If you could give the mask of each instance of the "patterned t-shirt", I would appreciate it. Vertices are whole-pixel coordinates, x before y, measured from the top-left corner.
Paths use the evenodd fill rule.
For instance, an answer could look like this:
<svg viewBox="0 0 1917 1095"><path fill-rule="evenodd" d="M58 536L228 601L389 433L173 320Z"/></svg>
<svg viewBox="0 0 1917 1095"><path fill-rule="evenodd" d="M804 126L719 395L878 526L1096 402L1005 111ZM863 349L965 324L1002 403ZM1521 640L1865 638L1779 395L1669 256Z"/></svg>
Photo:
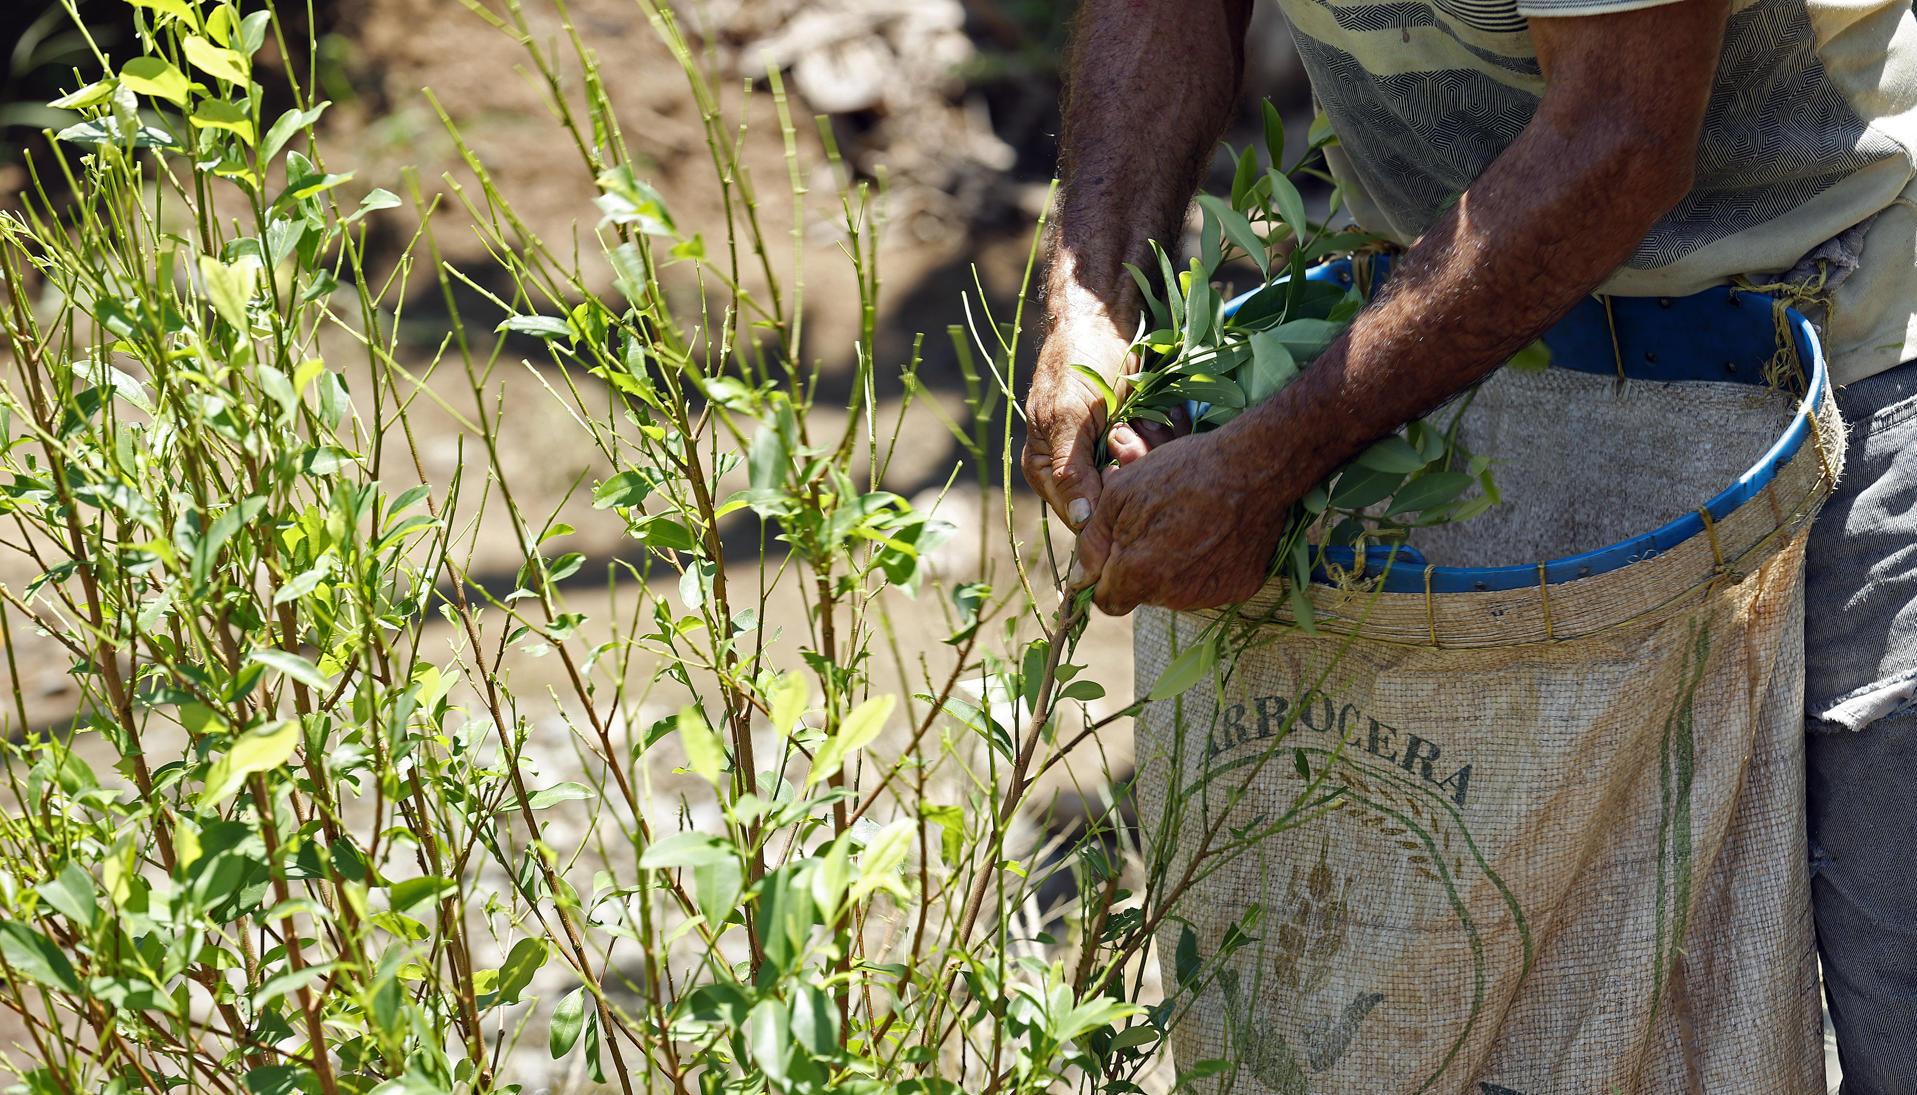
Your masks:
<svg viewBox="0 0 1917 1095"><path fill-rule="evenodd" d="M1625 295L1678 295L1742 277L1764 284L1785 273L1819 279L1830 309L1823 318L1835 382L1850 382L1917 355L1917 172L1917 25L1908 0L1735 0L1696 158L1694 189L1660 220L1603 292ZM1281 0L1317 98L1341 137L1330 157L1358 223L1406 243L1413 239L1513 141L1532 116L1545 87L1526 22L1529 17L1589 15L1652 6L1658 0Z"/></svg>

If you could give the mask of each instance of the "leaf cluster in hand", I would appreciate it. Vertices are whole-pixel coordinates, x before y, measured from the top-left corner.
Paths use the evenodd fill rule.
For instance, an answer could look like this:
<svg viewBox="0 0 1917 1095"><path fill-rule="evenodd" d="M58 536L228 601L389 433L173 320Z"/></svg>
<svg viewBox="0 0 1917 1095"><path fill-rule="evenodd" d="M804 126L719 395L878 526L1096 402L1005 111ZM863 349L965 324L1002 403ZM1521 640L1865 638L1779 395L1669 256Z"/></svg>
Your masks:
<svg viewBox="0 0 1917 1095"><path fill-rule="evenodd" d="M1154 269L1128 266L1145 308L1132 350L1139 367L1115 389L1091 370L1079 367L1106 397L1110 419L1172 424L1177 411L1189 411L1196 432L1215 428L1275 396L1304 372L1346 329L1366 304L1357 284L1308 278L1314 266L1334 258L1378 251L1378 240L1353 230L1335 231L1309 219L1294 177L1329 180L1322 168L1321 150L1335 140L1327 127L1314 126L1311 146L1289 170L1284 169L1284 135L1275 111L1266 103L1266 141L1239 153L1230 196L1200 195L1199 253L1180 271L1163 245L1153 242ZM1500 500L1488 458L1467 451L1457 430L1469 396L1446 419L1417 421L1371 445L1293 506L1272 569L1287 580L1300 626L1312 627L1309 601L1301 592L1324 562L1323 548L1400 545L1415 528L1470 519ZM1230 310L1219 284L1233 269L1254 269L1261 284ZM1330 212L1335 216L1340 201L1334 188Z"/></svg>

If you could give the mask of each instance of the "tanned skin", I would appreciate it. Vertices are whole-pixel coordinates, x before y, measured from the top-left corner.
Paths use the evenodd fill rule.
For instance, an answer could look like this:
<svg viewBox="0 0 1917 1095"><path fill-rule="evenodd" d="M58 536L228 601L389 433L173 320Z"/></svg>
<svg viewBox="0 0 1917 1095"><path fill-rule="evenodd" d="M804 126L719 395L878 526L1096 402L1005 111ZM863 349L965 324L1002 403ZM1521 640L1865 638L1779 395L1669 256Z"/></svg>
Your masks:
<svg viewBox="0 0 1917 1095"><path fill-rule="evenodd" d="M1367 445L1484 377L1569 311L1628 258L1656 220L1687 193L1730 0L1690 0L1615 14L1529 20L1547 90L1525 131L1395 264L1389 287L1315 363L1276 396L1212 433L1175 437L1159 428L1115 426L1109 444L1120 465L1100 471L1091 464L1104 406L1070 364L1120 373L1139 307L1123 262L1145 263L1148 238L1173 239L1195 181L1235 101L1249 0L1084 0L1064 124L1064 186L1047 288L1049 331L1027 403L1030 430L1021 466L1034 487L1079 530L1077 582L1096 583L1095 603L1118 615L1145 603L1190 611L1245 600L1262 585L1289 505Z"/></svg>

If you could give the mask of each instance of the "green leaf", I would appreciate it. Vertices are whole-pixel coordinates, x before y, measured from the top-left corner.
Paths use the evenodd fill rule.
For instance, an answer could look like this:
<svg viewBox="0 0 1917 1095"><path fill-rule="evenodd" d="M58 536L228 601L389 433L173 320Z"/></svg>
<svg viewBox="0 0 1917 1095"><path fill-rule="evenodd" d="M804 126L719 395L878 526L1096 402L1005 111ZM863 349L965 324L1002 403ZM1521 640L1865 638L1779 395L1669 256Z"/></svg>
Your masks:
<svg viewBox="0 0 1917 1095"><path fill-rule="evenodd" d="M821 989L815 984L801 984L794 988L791 999L789 1029L795 1043L816 1059L829 1057L835 1052L838 1042L838 1011Z"/></svg>
<svg viewBox="0 0 1917 1095"><path fill-rule="evenodd" d="M756 1004L748 1015L744 1034L749 1057L772 1083L782 1087L785 1081L790 1045L789 1017L785 1007L777 998L767 998Z"/></svg>
<svg viewBox="0 0 1917 1095"><path fill-rule="evenodd" d="M897 877L898 868L904 864L917 838L919 822L912 818L901 818L887 825L869 840L859 860L859 874L848 895L848 901L855 903L882 888L903 899L910 897Z"/></svg>
<svg viewBox="0 0 1917 1095"><path fill-rule="evenodd" d="M1180 924L1179 929L1179 940L1171 952L1171 962L1180 989L1193 983L1204 970L1204 959L1198 956L1198 936L1189 924Z"/></svg>
<svg viewBox="0 0 1917 1095"><path fill-rule="evenodd" d="M275 769L287 762L299 741L299 724L296 720L286 719L267 727L240 735L234 739L229 750L215 761L209 770L199 802L202 809L213 806L231 796L251 774Z"/></svg>
<svg viewBox="0 0 1917 1095"><path fill-rule="evenodd" d="M1216 634L1208 634L1199 642L1182 650L1171 662L1161 674L1148 695L1150 701L1162 701L1180 695L1210 675L1218 659L1218 642Z"/></svg>
<svg viewBox="0 0 1917 1095"><path fill-rule="evenodd" d="M113 93L117 86L117 80L110 77L93 82L50 102L48 106L55 109L79 110L106 101Z"/></svg>
<svg viewBox="0 0 1917 1095"><path fill-rule="evenodd" d="M1180 397L1210 403L1217 407L1240 409L1247 405L1243 389L1232 380L1208 374L1191 374L1179 378L1172 388Z"/></svg>
<svg viewBox="0 0 1917 1095"><path fill-rule="evenodd" d="M554 317L540 316L514 316L504 321L495 328L497 333L511 332L530 335L545 339L573 339L573 332L567 320Z"/></svg>
<svg viewBox="0 0 1917 1095"><path fill-rule="evenodd" d="M962 583L954 588L952 595L954 606L958 610L962 627L942 641L946 644L956 646L968 642L977 632L980 613L990 598L991 588L988 583L978 582Z"/></svg>
<svg viewBox="0 0 1917 1095"><path fill-rule="evenodd" d="M80 985L75 971L68 957L43 935L25 923L15 920L0 920L0 950L13 972L41 984L69 992L79 993Z"/></svg>
<svg viewBox="0 0 1917 1095"><path fill-rule="evenodd" d="M240 44L242 52L249 56L256 54L264 46L267 27L273 13L269 10L256 10L243 17L240 21Z"/></svg>
<svg viewBox="0 0 1917 1095"><path fill-rule="evenodd" d="M497 989L498 1002L506 1004L516 1003L549 958L548 944L543 938L527 937L515 943L499 971Z"/></svg>
<svg viewBox="0 0 1917 1095"><path fill-rule="evenodd" d="M353 178L353 173L326 173L303 154L294 150L286 155L287 187L280 200L294 202L303 201L325 191L338 187Z"/></svg>
<svg viewBox="0 0 1917 1095"><path fill-rule="evenodd" d="M963 848L964 830L963 809L955 805L937 805L922 801L919 806L919 816L940 828L940 851L946 866L956 866L960 860Z"/></svg>
<svg viewBox="0 0 1917 1095"><path fill-rule="evenodd" d="M1119 398L1110 384L1098 370L1086 364L1075 363L1070 366L1073 371L1085 379L1104 400L1107 416L1116 413L1119 405Z"/></svg>
<svg viewBox="0 0 1917 1095"><path fill-rule="evenodd" d="M392 911L405 913L424 902L436 901L455 891L455 885L450 879L433 876L426 876L408 879L388 887L388 901Z"/></svg>
<svg viewBox="0 0 1917 1095"><path fill-rule="evenodd" d="M1238 375L1247 406L1254 406L1270 398L1298 375L1299 369L1294 358L1281 337L1271 330L1253 332L1249 339L1252 356L1248 367L1241 369Z"/></svg>
<svg viewBox="0 0 1917 1095"><path fill-rule="evenodd" d="M1421 470L1427 462L1422 454L1404 438L1394 434L1380 440L1358 454L1353 463L1357 466L1378 471L1405 474Z"/></svg>
<svg viewBox="0 0 1917 1095"><path fill-rule="evenodd" d="M603 172L595 179L603 194L596 201L609 222L637 227L643 234L676 236L676 229L662 197L653 187L637 179L629 166L622 165Z"/></svg>
<svg viewBox="0 0 1917 1095"><path fill-rule="evenodd" d="M1270 164L1274 167L1282 167L1285 148L1285 131L1282 117L1270 99L1265 99L1262 104L1262 113L1265 142Z"/></svg>
<svg viewBox="0 0 1917 1095"><path fill-rule="evenodd" d="M232 33L234 28L235 12L229 4L222 2L217 5L205 23L205 35L221 47L230 47L232 43Z"/></svg>
<svg viewBox="0 0 1917 1095"><path fill-rule="evenodd" d="M693 551L700 543L688 527L666 516L653 516L634 528L634 535L648 547L662 550Z"/></svg>
<svg viewBox="0 0 1917 1095"><path fill-rule="evenodd" d="M587 1014L584 1037L584 1050L588 1078L596 1084L603 1085L607 1082L602 1054L602 1036L598 1010L594 1009Z"/></svg>
<svg viewBox="0 0 1917 1095"><path fill-rule="evenodd" d="M58 140L81 144L130 145L135 148L177 148L178 142L170 133L153 126L140 126L126 136L103 120L96 119L62 129L54 135Z"/></svg>
<svg viewBox="0 0 1917 1095"><path fill-rule="evenodd" d="M1149 326L1158 327L1165 327L1170 325L1172 321L1166 304L1161 300L1144 271L1134 264L1126 263L1125 267L1140 291L1141 298L1145 303L1152 322Z"/></svg>
<svg viewBox="0 0 1917 1095"><path fill-rule="evenodd" d="M1476 477L1461 472L1441 471L1426 474L1410 481L1394 493L1387 515L1430 510L1449 504L1476 482Z"/></svg>
<svg viewBox="0 0 1917 1095"><path fill-rule="evenodd" d="M1383 500L1397 490L1406 477L1403 473L1394 473L1353 465L1344 470L1338 477L1330 493L1329 505L1344 509L1361 509Z"/></svg>
<svg viewBox="0 0 1917 1095"><path fill-rule="evenodd" d="M1311 147L1315 149L1328 146L1337 143L1337 138L1328 114L1320 113L1314 117L1313 122L1308 131L1308 141Z"/></svg>
<svg viewBox="0 0 1917 1095"><path fill-rule="evenodd" d="M120 71L121 85L136 93L160 98L184 106L191 90L191 81L173 65L159 57L144 56L131 59Z"/></svg>
<svg viewBox="0 0 1917 1095"><path fill-rule="evenodd" d="M266 161L274 159L297 133L315 124L330 105L330 101L323 101L304 111L290 109L284 112L268 129L260 147L261 160Z"/></svg>
<svg viewBox="0 0 1917 1095"><path fill-rule="evenodd" d="M555 1009L549 1023L549 1050L553 1059L558 1060L567 1055L576 1043L581 1032L585 1013L585 991L583 987L574 990L562 997Z"/></svg>
<svg viewBox="0 0 1917 1095"><path fill-rule="evenodd" d="M716 925L724 922L737 907L744 883L744 869L736 857L728 855L725 859L715 863L700 864L692 868L693 894L698 908L707 919Z"/></svg>
<svg viewBox="0 0 1917 1095"><path fill-rule="evenodd" d="M324 963L298 968L289 968L267 979L252 996L254 1007L261 1007L276 999L309 987L338 963Z"/></svg>
<svg viewBox="0 0 1917 1095"><path fill-rule="evenodd" d="M152 10L163 16L181 19L190 23L194 22L192 11L187 0L126 0L131 6Z"/></svg>
<svg viewBox="0 0 1917 1095"><path fill-rule="evenodd" d="M1274 200L1281 218L1298 240L1303 241L1309 232L1309 226L1302 197L1296 187L1282 171L1274 169L1268 173Z"/></svg>
<svg viewBox="0 0 1917 1095"><path fill-rule="evenodd" d="M199 36L188 36L183 43L185 57L192 66L214 78L244 87L250 81L248 60L243 54L230 49L222 48Z"/></svg>
<svg viewBox="0 0 1917 1095"><path fill-rule="evenodd" d="M1348 324L1313 318L1299 318L1278 325L1270 329L1270 333L1280 341L1296 360L1308 361L1316 357L1345 330Z"/></svg>
<svg viewBox="0 0 1917 1095"><path fill-rule="evenodd" d="M1145 1013L1142 1007L1105 996L1101 996L1074 1007L1059 1019L1051 1035L1061 1041L1071 1041L1102 1030L1124 1020Z"/></svg>
<svg viewBox="0 0 1917 1095"><path fill-rule="evenodd" d="M1231 191L1230 209L1241 211L1247 209L1254 189L1261 178L1261 168L1254 148L1248 145L1237 159Z"/></svg>
<svg viewBox="0 0 1917 1095"><path fill-rule="evenodd" d="M776 416L768 416L750 445L747 459L750 485L754 491L767 492L776 497L784 486L791 464L791 457L786 430Z"/></svg>
<svg viewBox="0 0 1917 1095"><path fill-rule="evenodd" d="M1104 687L1095 681L1087 679L1080 679L1072 682L1061 689L1058 696L1062 699L1088 702L1103 698L1106 693Z"/></svg>
<svg viewBox="0 0 1917 1095"><path fill-rule="evenodd" d="M602 509L618 507L627 508L641 505L651 490L651 480L643 471L630 470L613 475L599 484L594 490L594 509Z"/></svg>
<svg viewBox="0 0 1917 1095"><path fill-rule="evenodd" d="M220 100L210 100L201 104L192 115L190 119L193 125L200 128L209 128L225 130L234 133L249 146L255 142L254 124L249 114L238 105Z"/></svg>
<svg viewBox="0 0 1917 1095"><path fill-rule="evenodd" d="M344 219L344 224L353 224L374 212L397 207L402 204L401 199L391 192L382 188L375 188L364 197L356 210Z"/></svg>
<svg viewBox="0 0 1917 1095"><path fill-rule="evenodd" d="M302 1095L305 1091L317 1089L317 1082L310 1070L296 1065L262 1065L245 1072L243 1083L249 1095Z"/></svg>
<svg viewBox="0 0 1917 1095"><path fill-rule="evenodd" d="M1222 231L1217 218L1201 212L1200 231L1200 249L1198 263L1200 268L1207 271L1214 271L1223 263L1223 246Z"/></svg>
<svg viewBox="0 0 1917 1095"><path fill-rule="evenodd" d="M581 783L568 781L534 792L528 796L528 805L535 810L543 809L561 802L570 801L588 800L596 797L596 793L590 788Z"/></svg>
<svg viewBox="0 0 1917 1095"><path fill-rule="evenodd" d="M322 557L318 564L289 580L274 594L273 604L277 605L297 600L310 594L335 571L335 557L331 554Z"/></svg>
<svg viewBox="0 0 1917 1095"><path fill-rule="evenodd" d="M896 697L889 693L867 699L848 714L837 731L817 752L806 785L810 787L837 774L852 755L875 739L883 729L896 704Z"/></svg>
<svg viewBox="0 0 1917 1095"><path fill-rule="evenodd" d="M1264 243L1256 234L1246 217L1226 203L1212 195L1200 195L1198 201L1205 210L1216 218L1226 238L1245 252L1258 266L1261 272L1269 276L1269 257Z"/></svg>
<svg viewBox="0 0 1917 1095"><path fill-rule="evenodd" d="M1187 349L1193 348L1204 341L1206 334L1210 331L1215 301L1208 279L1208 272L1197 260L1193 260L1186 282L1185 314L1187 326L1184 337Z"/></svg>
<svg viewBox="0 0 1917 1095"><path fill-rule="evenodd" d="M247 313L248 305L257 290L261 271L259 260L251 255L243 255L230 265L210 256L201 255L198 262L208 301L212 304L217 315L235 330L244 332L250 329Z"/></svg>
<svg viewBox="0 0 1917 1095"><path fill-rule="evenodd" d="M1154 240L1150 245L1157 259L1166 294L1165 298L1170 317L1169 327L1176 329L1184 327L1184 293L1179 290L1179 280L1168 253Z"/></svg>
<svg viewBox="0 0 1917 1095"><path fill-rule="evenodd" d="M1295 624L1307 635L1314 635L1318 634L1315 622L1315 609L1304 585L1293 583L1288 590L1288 597Z"/></svg>
<svg viewBox="0 0 1917 1095"><path fill-rule="evenodd" d="M41 897L52 907L78 926L92 927L98 916L99 910L93 878L75 862L68 862L55 877L36 888Z"/></svg>
<svg viewBox="0 0 1917 1095"><path fill-rule="evenodd" d="M250 660L279 671L287 677L322 693L331 687L331 681L313 663L293 652L268 648L254 651Z"/></svg>
<svg viewBox="0 0 1917 1095"><path fill-rule="evenodd" d="M1533 372L1544 371L1550 367L1552 356L1549 348L1544 341L1538 340L1523 348L1509 359L1507 366L1518 371Z"/></svg>
<svg viewBox="0 0 1917 1095"><path fill-rule="evenodd" d="M1441 430L1433 428L1425 421L1412 421L1406 425L1403 436L1416 449L1427 464L1439 460L1444 454L1446 447L1446 434Z"/></svg>
<svg viewBox="0 0 1917 1095"><path fill-rule="evenodd" d="M809 696L809 689L805 678L797 673L781 674L767 690L767 697L771 728L782 735L789 734L804 714Z"/></svg>
<svg viewBox="0 0 1917 1095"><path fill-rule="evenodd" d="M717 735L709 727L703 714L696 708L688 706L678 713L675 724L680 736L690 769L701 778L716 785L727 759L724 747Z"/></svg>
<svg viewBox="0 0 1917 1095"><path fill-rule="evenodd" d="M562 581L580 570L585 560L583 553L569 552L556 557L547 564L547 576L552 583Z"/></svg>

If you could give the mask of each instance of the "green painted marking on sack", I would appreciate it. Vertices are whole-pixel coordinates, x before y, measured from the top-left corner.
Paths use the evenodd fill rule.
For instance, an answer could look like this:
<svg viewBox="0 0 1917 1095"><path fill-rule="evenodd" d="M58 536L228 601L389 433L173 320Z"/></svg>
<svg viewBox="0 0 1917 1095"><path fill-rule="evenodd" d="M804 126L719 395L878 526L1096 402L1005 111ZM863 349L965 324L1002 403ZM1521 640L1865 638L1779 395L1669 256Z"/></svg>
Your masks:
<svg viewBox="0 0 1917 1095"><path fill-rule="evenodd" d="M1711 648L1708 625L1692 623L1688 652L1677 699L1665 722L1660 759L1661 813L1658 832L1655 975L1650 1024L1657 1020L1670 970L1687 928L1693 885L1692 795L1695 776L1695 736L1694 713L1696 691L1702 681Z"/></svg>

